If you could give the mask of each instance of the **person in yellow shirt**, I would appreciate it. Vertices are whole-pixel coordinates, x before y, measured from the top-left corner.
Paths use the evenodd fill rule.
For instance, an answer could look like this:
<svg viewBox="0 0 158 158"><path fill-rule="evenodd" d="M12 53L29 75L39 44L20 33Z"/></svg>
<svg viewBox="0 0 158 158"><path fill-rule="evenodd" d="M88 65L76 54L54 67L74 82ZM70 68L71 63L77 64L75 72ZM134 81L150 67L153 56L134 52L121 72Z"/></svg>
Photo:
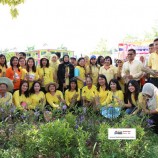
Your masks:
<svg viewBox="0 0 158 158"><path fill-rule="evenodd" d="M100 68L98 64L97 66L97 62L96 57L95 55L92 55L90 59L90 65L86 66L86 75L90 75L88 76L92 77L93 81L93 83L96 87L97 83L99 71L99 67Z"/></svg>
<svg viewBox="0 0 158 158"><path fill-rule="evenodd" d="M48 110L50 109L51 111L52 107L54 109L59 109L61 108L60 104L65 104L65 99L64 101L63 95L61 91L57 90L58 86L58 84L53 82L52 82L46 85L46 91L47 91L46 95L46 99L47 103L51 106L47 106Z"/></svg>
<svg viewBox="0 0 158 158"><path fill-rule="evenodd" d="M16 107L18 110L23 110L21 111L25 110L27 110L30 108L28 108L31 104L32 103L30 98L29 95L29 84L28 82L23 80L24 81L21 81L19 90L16 90L13 94L13 103Z"/></svg>
<svg viewBox="0 0 158 158"><path fill-rule="evenodd" d="M24 57L20 57L18 61L19 61L20 69L26 69L26 61Z"/></svg>
<svg viewBox="0 0 158 158"><path fill-rule="evenodd" d="M28 108L33 110L37 109L35 110L43 110L46 104L46 100L45 95L42 91L39 90L41 90L41 86L40 82L36 81L34 82L33 83L33 84L30 90L30 98L32 103L31 104Z"/></svg>
<svg viewBox="0 0 158 158"><path fill-rule="evenodd" d="M7 106L12 104L12 94L8 91L12 91L13 87L13 83L12 82L9 78L5 77L0 77L0 106L2 109L2 106Z"/></svg>
<svg viewBox="0 0 158 158"><path fill-rule="evenodd" d="M111 79L109 83L109 89L108 96L105 102L105 106L106 104L108 108L110 106L115 107L121 107L124 103L124 95L119 84L118 80L114 79Z"/></svg>
<svg viewBox="0 0 158 158"><path fill-rule="evenodd" d="M80 101L80 90L77 85L77 80L74 78L73 77L70 81L70 83L69 87L65 92L65 98L66 104L68 107L72 107L77 104L78 105Z"/></svg>
<svg viewBox="0 0 158 158"><path fill-rule="evenodd" d="M74 75L77 79L78 88L80 89L84 88L83 87L86 83L85 79L86 75L85 66L85 59L82 57L78 59L77 66L75 68L75 74Z"/></svg>
<svg viewBox="0 0 158 158"><path fill-rule="evenodd" d="M139 105L141 101L142 103L142 94L140 92L140 87L137 81L135 80L130 80L127 85L128 89L127 88L127 93L125 94L127 98L128 102L128 103L123 106L127 108L126 111L127 114L132 114L134 111L136 114L135 110L139 110Z"/></svg>
<svg viewBox="0 0 158 158"><path fill-rule="evenodd" d="M1 54L0 55L0 77L5 77L6 76L7 62L5 55Z"/></svg>
<svg viewBox="0 0 158 158"><path fill-rule="evenodd" d="M95 108L96 104L95 97L96 99L97 94L97 90L95 85L93 85L93 81L91 77L86 77L86 86L82 88L82 95L83 105L86 107L90 107L90 106Z"/></svg>
<svg viewBox="0 0 158 158"><path fill-rule="evenodd" d="M154 39L154 46L155 52L151 53L149 59L148 64L149 68L152 68L150 69L154 70L158 72L158 63L157 65L158 57L158 38ZM158 75L152 76L154 75L151 75L149 81L149 82L153 84L158 88Z"/></svg>
<svg viewBox="0 0 158 158"><path fill-rule="evenodd" d="M116 60L117 68L117 80L118 80L120 85L123 92L125 92L125 82L123 77L121 76L123 64L123 60L122 59L118 59Z"/></svg>
<svg viewBox="0 0 158 158"><path fill-rule="evenodd" d="M108 96L108 94L109 90L107 89L109 89L108 86L107 80L105 76L105 75L100 74L98 78L97 88L98 94L97 94L99 99L98 104L102 105L101 106L105 105L105 102Z"/></svg>
<svg viewBox="0 0 158 158"><path fill-rule="evenodd" d="M11 80L6 77L0 77L0 121L4 121L7 117L10 117L15 108L14 107L13 105L12 107L12 94L9 92L7 91L12 91L13 87L13 84Z"/></svg>
<svg viewBox="0 0 158 158"><path fill-rule="evenodd" d="M57 77L57 73L59 64L60 64L57 59L57 55L55 54L53 54L50 59L50 67L52 67L54 74L53 78L54 77L53 79L55 83L56 81L56 84L58 80Z"/></svg>
<svg viewBox="0 0 158 158"><path fill-rule="evenodd" d="M51 82L53 82L53 75L54 77L53 73L54 74L53 70L49 65L49 61L46 57L42 57L44 58L41 58L40 62L40 66L37 70L38 76L39 74L39 79L41 83L42 88L41 89L44 93L45 91L45 86Z"/></svg>
<svg viewBox="0 0 158 158"><path fill-rule="evenodd" d="M29 90L32 86L34 81L36 81L40 78L39 77L36 67L34 58L30 57L27 59L26 66L26 72L23 76L22 74L22 79L28 81L29 83Z"/></svg>
<svg viewBox="0 0 158 158"><path fill-rule="evenodd" d="M110 56L106 56L105 59L105 61L104 66L100 67L99 74L102 74L106 76L108 84L110 81L110 80L115 78L116 80L117 76L117 71L116 67L112 65L112 60Z"/></svg>

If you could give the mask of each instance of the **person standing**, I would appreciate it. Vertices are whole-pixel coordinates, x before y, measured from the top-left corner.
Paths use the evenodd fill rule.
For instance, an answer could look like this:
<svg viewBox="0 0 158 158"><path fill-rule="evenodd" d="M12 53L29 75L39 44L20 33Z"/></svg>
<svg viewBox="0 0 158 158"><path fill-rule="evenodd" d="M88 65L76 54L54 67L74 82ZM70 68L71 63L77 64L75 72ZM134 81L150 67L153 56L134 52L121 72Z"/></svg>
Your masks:
<svg viewBox="0 0 158 158"><path fill-rule="evenodd" d="M63 92L67 89L68 89L69 84L70 80L70 79L74 77L74 67L69 61L69 57L68 55L64 55L63 58L63 62L61 65L60 63L58 69L57 74L59 86L59 90Z"/></svg>
<svg viewBox="0 0 158 158"><path fill-rule="evenodd" d="M129 49L128 52L128 61L126 61L123 65L122 72L121 74L124 79L125 79L125 81L126 85L129 81L129 80L133 80L132 79L137 81L140 86L140 80L143 74L142 70L143 66L143 65L140 61L136 60L135 61L136 51L133 49Z"/></svg>
<svg viewBox="0 0 158 158"><path fill-rule="evenodd" d="M158 63L157 65L158 59L158 39L157 37L154 41L154 44L155 52L151 53L150 58L149 56L148 67L151 68L153 70L158 71ZM157 75L153 76L151 74L149 81L149 82L153 84L158 88L158 76Z"/></svg>

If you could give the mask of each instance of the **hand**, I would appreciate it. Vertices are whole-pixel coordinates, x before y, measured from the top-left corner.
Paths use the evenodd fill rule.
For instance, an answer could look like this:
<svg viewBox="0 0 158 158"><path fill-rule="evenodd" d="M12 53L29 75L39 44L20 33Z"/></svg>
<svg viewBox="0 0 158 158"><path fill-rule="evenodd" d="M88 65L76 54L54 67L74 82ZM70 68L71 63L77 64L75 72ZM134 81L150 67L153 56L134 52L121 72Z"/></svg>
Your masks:
<svg viewBox="0 0 158 158"><path fill-rule="evenodd" d="M150 114L150 110L146 109L142 109L142 111L146 114Z"/></svg>
<svg viewBox="0 0 158 158"><path fill-rule="evenodd" d="M128 75L128 79L133 79L133 76L132 75Z"/></svg>

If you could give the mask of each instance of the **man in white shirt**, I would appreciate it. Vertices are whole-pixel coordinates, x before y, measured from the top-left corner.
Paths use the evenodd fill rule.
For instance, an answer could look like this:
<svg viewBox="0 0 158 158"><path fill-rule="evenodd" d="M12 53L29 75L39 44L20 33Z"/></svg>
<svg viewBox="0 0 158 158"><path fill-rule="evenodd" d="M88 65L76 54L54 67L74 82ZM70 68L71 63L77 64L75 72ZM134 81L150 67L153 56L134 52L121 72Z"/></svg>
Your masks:
<svg viewBox="0 0 158 158"><path fill-rule="evenodd" d="M123 64L122 73L123 74L121 74L123 78L124 78L126 83L128 83L129 80L134 80L138 81L139 85L140 84L140 80L143 74L142 69L143 65L140 61L136 60L135 61L136 51L133 49L129 49L128 52L128 61L127 61Z"/></svg>

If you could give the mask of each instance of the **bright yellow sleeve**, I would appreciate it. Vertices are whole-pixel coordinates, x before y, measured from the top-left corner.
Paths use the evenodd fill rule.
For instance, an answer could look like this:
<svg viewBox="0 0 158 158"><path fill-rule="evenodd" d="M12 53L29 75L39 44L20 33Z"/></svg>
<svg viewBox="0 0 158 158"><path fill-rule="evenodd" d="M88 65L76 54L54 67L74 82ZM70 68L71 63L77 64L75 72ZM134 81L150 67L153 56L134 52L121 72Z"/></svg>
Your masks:
<svg viewBox="0 0 158 158"><path fill-rule="evenodd" d="M27 73L26 69L21 69L22 72L21 79L24 80Z"/></svg>
<svg viewBox="0 0 158 158"><path fill-rule="evenodd" d="M50 106L52 106L54 108L58 108L60 106L56 104L53 102L53 100L51 95L48 91L48 93L46 93L46 99Z"/></svg>
<svg viewBox="0 0 158 158"><path fill-rule="evenodd" d="M78 95L77 101L80 101L81 100L81 96L80 93L81 95L80 90L79 88L77 93Z"/></svg>
<svg viewBox="0 0 158 158"><path fill-rule="evenodd" d="M66 90L65 93L65 100L67 105L69 106L70 105L69 98L69 90Z"/></svg>
<svg viewBox="0 0 158 158"><path fill-rule="evenodd" d="M19 90L18 90L14 92L13 97L13 102L17 109L22 110L23 109L20 104L20 99L18 98L20 98L19 94Z"/></svg>
<svg viewBox="0 0 158 158"><path fill-rule="evenodd" d="M52 82L54 82L54 72L53 68L50 67L50 75L49 75L51 83Z"/></svg>
<svg viewBox="0 0 158 158"><path fill-rule="evenodd" d="M105 105L110 104L112 100L112 92L110 90L108 94L106 101L102 104Z"/></svg>
<svg viewBox="0 0 158 158"><path fill-rule="evenodd" d="M152 55L153 54L151 54L148 61L148 66L151 67L152 67L152 61L151 63Z"/></svg>

